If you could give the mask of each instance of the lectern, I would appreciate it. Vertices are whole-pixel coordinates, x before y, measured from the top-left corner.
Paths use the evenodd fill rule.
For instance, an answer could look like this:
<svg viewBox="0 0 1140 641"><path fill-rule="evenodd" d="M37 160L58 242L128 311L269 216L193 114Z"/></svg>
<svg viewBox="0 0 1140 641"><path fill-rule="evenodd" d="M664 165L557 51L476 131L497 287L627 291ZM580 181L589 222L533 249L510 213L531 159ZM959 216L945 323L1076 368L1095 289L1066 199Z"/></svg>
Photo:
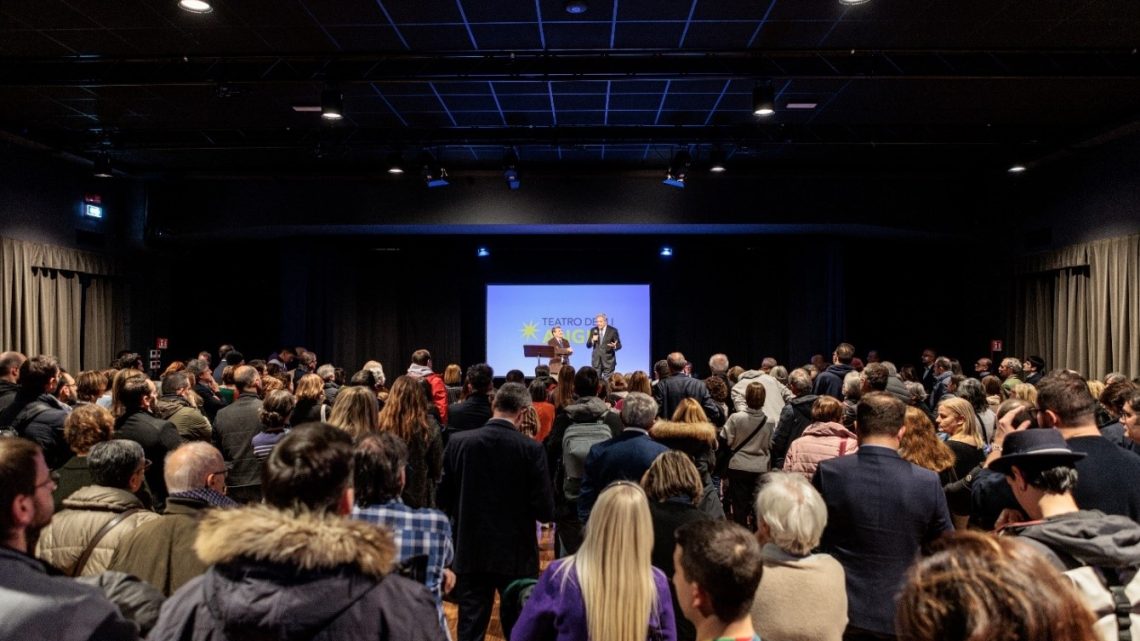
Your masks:
<svg viewBox="0 0 1140 641"><path fill-rule="evenodd" d="M545 344L537 344L533 345L523 345L524 357L536 357L536 365L542 365L542 358L550 359L556 356L556 349L552 346Z"/></svg>

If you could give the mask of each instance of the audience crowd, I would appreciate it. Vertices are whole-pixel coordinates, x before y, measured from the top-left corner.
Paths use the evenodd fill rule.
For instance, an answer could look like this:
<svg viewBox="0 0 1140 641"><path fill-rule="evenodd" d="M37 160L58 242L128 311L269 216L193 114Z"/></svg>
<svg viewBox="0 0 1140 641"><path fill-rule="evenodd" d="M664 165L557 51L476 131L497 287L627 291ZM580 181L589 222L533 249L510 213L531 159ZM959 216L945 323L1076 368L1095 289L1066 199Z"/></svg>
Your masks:
<svg viewBox="0 0 1140 641"><path fill-rule="evenodd" d="M798 368L765 357L755 369L731 365L727 354L712 354L704 379L680 351L671 353L648 372L601 373L588 366L536 367L533 379L514 369L499 380L490 364L436 366L428 349L417 349L391 380L375 359L348 371L299 346L250 361L231 344L148 374L138 353L122 352L108 368L68 374L53 356L0 353L0 640L451 639L482 641L497 610L503 636L512 640L819 641L905 639L1115 640L1132 638L1140 620L1140 380L1116 372L1097 379L1064 368L1049 370L1041 357L978 359L968 374L959 360L930 349L902 368L844 342ZM554 561L540 563L539 543L552 541ZM456 604L450 625L444 601Z"/></svg>

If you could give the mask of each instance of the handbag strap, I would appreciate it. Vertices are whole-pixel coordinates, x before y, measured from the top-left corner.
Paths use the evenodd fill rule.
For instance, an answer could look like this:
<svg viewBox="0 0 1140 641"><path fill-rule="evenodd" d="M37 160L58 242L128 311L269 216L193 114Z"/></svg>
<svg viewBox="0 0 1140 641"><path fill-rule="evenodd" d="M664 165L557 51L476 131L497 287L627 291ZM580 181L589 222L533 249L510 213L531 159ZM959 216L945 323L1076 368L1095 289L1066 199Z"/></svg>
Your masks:
<svg viewBox="0 0 1140 641"><path fill-rule="evenodd" d="M96 533L83 551L69 574L70 576L75 577L81 576L82 572L89 560L98 543L113 529L127 518L135 513L142 511L142 508L136 507L123 511L110 520Z"/></svg>
<svg viewBox="0 0 1140 641"><path fill-rule="evenodd" d="M731 449L730 455L734 455L737 453L755 437L762 429L767 421L766 416L751 433L737 446Z"/></svg>

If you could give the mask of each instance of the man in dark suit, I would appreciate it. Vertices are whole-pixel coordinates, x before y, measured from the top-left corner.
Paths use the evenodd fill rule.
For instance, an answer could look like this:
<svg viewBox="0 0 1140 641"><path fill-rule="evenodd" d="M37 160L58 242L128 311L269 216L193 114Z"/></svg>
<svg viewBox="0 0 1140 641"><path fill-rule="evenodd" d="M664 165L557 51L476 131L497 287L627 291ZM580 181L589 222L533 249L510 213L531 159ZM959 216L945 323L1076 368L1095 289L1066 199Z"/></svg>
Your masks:
<svg viewBox="0 0 1140 641"><path fill-rule="evenodd" d="M238 395L234 402L218 412L214 428L214 438L226 461L232 463L232 468L227 477L227 484L230 497L240 502L255 502L261 500L261 475L263 463L253 452L252 439L262 428L260 417L262 382L257 370L250 366L239 366L234 373L234 382Z"/></svg>
<svg viewBox="0 0 1140 641"><path fill-rule="evenodd" d="M658 455L669 450L666 446L650 438L648 431L656 419L657 403L649 395L631 391L625 398L620 418L625 427L621 434L591 447L586 460L577 507L580 522L585 523L598 496L610 483L620 480L630 480L638 483Z"/></svg>
<svg viewBox="0 0 1140 641"><path fill-rule="evenodd" d="M154 499L154 506L157 511L165 504L167 493L164 471L165 456L182 445L182 440L174 424L153 415L158 399L154 383L143 375L125 380L119 398L126 412L116 420L113 434L114 438L133 440L140 444L150 464L145 473L147 484Z"/></svg>
<svg viewBox="0 0 1140 641"><path fill-rule="evenodd" d="M592 349L591 365L603 379L607 379L616 370L616 351L622 349L618 329L608 325L608 317L603 313L596 316L596 326L590 330L587 338L586 347Z"/></svg>
<svg viewBox="0 0 1140 641"><path fill-rule="evenodd" d="M823 550L833 555L844 566L848 599L848 627L844 637L845 641L894 638L895 596L901 588L907 569L924 546L953 528L941 483L936 473L919 467L901 458L897 453L907 406L889 393L875 392L863 397L857 408L856 421L859 449L856 454L824 461L819 466L812 481L823 497L828 509L828 521L821 544Z"/></svg>
<svg viewBox="0 0 1140 641"><path fill-rule="evenodd" d="M468 368L465 378L468 394L466 399L449 407L447 430L445 434L448 438L451 433L482 427L492 416L492 410L490 397L493 383L493 369L485 363L477 363Z"/></svg>
<svg viewBox="0 0 1140 641"><path fill-rule="evenodd" d="M559 369L563 366L570 365L570 356L573 352L573 348L570 345L569 341L565 339L562 327L556 325L552 330L552 338L546 343L555 350L555 355L549 360L552 367L552 372L556 374Z"/></svg>
<svg viewBox="0 0 1140 641"><path fill-rule="evenodd" d="M539 571L535 521L550 522L553 518L553 497L542 445L518 432L516 425L531 402L527 389L519 383L507 383L495 395L493 417L482 428L455 433L449 441L444 454L442 479L438 491L438 503L453 520L456 552L453 568L458 577L454 593L459 606L458 641L482 641L491 615L495 590L501 595L510 582L520 578L536 577Z"/></svg>
<svg viewBox="0 0 1140 641"><path fill-rule="evenodd" d="M927 348L922 352L921 359L923 369L921 375L921 381L928 394L932 391L936 382L936 374L934 370L934 364L938 354L933 349Z"/></svg>
<svg viewBox="0 0 1140 641"><path fill-rule="evenodd" d="M682 352L673 352L666 358L671 375L659 381L653 388L653 396L658 405L658 416L667 420L672 417L673 413L685 398L692 398L700 403L710 422L717 426L724 425L725 419L718 405L712 399L705 383L682 373L687 362Z"/></svg>

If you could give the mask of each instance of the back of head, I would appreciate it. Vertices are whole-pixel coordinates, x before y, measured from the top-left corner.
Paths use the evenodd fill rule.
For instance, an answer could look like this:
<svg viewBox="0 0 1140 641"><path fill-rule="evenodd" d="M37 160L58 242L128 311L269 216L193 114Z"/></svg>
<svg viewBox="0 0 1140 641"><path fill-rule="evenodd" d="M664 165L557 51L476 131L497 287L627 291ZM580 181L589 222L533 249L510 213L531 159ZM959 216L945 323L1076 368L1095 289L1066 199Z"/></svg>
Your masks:
<svg viewBox="0 0 1140 641"><path fill-rule="evenodd" d="M352 386L339 392L333 405L328 421L332 425L346 431L352 438L359 439L366 435L377 431L379 424L379 413L377 409L377 399L374 391L370 388L362 386Z"/></svg>
<svg viewBox="0 0 1140 641"><path fill-rule="evenodd" d="M1024 641L1093 641L1099 638L1093 628L1093 618L1071 586L1041 555L1016 537L997 537L971 531L963 531L933 541L933 554L917 561L911 568L898 602L896 630L900 638L916 641L968 641L997 638Z"/></svg>
<svg viewBox="0 0 1140 641"><path fill-rule="evenodd" d="M109 410L97 405L89 403L77 406L73 411L69 413L64 423L64 437L70 449L77 454L85 454L96 444L111 439L114 422L114 418Z"/></svg>
<svg viewBox="0 0 1140 641"><path fill-rule="evenodd" d="M259 374L254 367L244 365L236 368L233 373L234 379L234 386L239 392L254 388L259 378Z"/></svg>
<svg viewBox="0 0 1140 641"><path fill-rule="evenodd" d="M193 359L187 363L185 371L193 377L193 381L197 381L201 377L203 373L210 372L209 364L205 360L199 359Z"/></svg>
<svg viewBox="0 0 1140 641"><path fill-rule="evenodd" d="M293 429L275 446L265 464L262 477L262 486L265 502L280 509L324 513L335 511L342 493L352 485L353 465L353 439L345 432L325 423L309 423Z"/></svg>
<svg viewBox="0 0 1140 641"><path fill-rule="evenodd" d="M624 399L620 417L624 426L642 428L648 430L653 424L656 419L658 408L657 402L650 395L640 392L629 392Z"/></svg>
<svg viewBox="0 0 1140 641"><path fill-rule="evenodd" d="M363 369L353 374L350 378L348 385L351 387L365 387L370 389L375 388L378 384L377 380L373 371L367 369Z"/></svg>
<svg viewBox="0 0 1140 641"><path fill-rule="evenodd" d="M686 397L680 402L675 410L671 420L675 422L684 423L705 423L709 422L708 417L701 405L694 399L690 397Z"/></svg>
<svg viewBox="0 0 1140 641"><path fill-rule="evenodd" d="M141 375L125 379L117 399L126 412L140 408L144 398L147 398L151 393L153 383L144 375Z"/></svg>
<svg viewBox="0 0 1140 641"><path fill-rule="evenodd" d="M445 368L443 375L443 380L446 386L459 386L462 382L462 371L459 365L452 363ZM549 368L546 369L547 375L549 374ZM536 367L536 377L538 372Z"/></svg>
<svg viewBox="0 0 1140 641"><path fill-rule="evenodd" d="M841 343L836 347L835 352L836 359L843 364L851 364L852 361L855 355L855 350L854 346L848 343Z"/></svg>
<svg viewBox="0 0 1140 641"><path fill-rule="evenodd" d="M762 383L756 382L752 382L745 388L745 398L746 404L749 409L756 410L762 409L766 400L766 388Z"/></svg>
<svg viewBox="0 0 1140 641"><path fill-rule="evenodd" d="M1062 426L1074 426L1093 422L1096 408L1096 402L1088 388L1086 381L1078 375L1059 370L1049 374L1038 383L1038 406L1045 410L1054 412L1058 417Z"/></svg>
<svg viewBox="0 0 1140 641"><path fill-rule="evenodd" d="M735 523L723 520L703 520L689 523L680 527L675 534L677 545L681 548L680 565L687 580L697 584L711 596L713 612L721 622L732 622L748 615L763 569L759 546L754 535Z"/></svg>
<svg viewBox="0 0 1140 641"><path fill-rule="evenodd" d="M762 360L760 370L768 371L777 366L778 362L776 358L772 357L764 357Z"/></svg>
<svg viewBox="0 0 1140 641"><path fill-rule="evenodd" d="M844 407L842 403L833 397L825 395L819 397L813 402L811 410L811 417L813 422L827 422L842 423L844 414Z"/></svg>
<svg viewBox="0 0 1140 641"><path fill-rule="evenodd" d="M54 356L46 355L38 355L24 361L19 370L19 382L21 394L31 397L44 393L45 389L52 379L58 376L60 369L58 361Z"/></svg>
<svg viewBox="0 0 1140 641"><path fill-rule="evenodd" d="M192 382L190 377L185 371L179 371L167 375L162 379L161 388L162 395L171 395L176 394L181 390L190 387Z"/></svg>
<svg viewBox="0 0 1140 641"><path fill-rule="evenodd" d="M493 407L495 411L510 414L514 414L520 412L531 404L530 396L526 388L522 385L518 383L506 383L499 389L494 398Z"/></svg>
<svg viewBox="0 0 1140 641"><path fill-rule="evenodd" d="M631 392L640 392L646 394L652 394L652 385L649 377L646 372L638 370L632 373L627 380L627 389Z"/></svg>
<svg viewBox="0 0 1140 641"><path fill-rule="evenodd" d="M1115 417L1119 417L1123 411L1125 402L1136 392L1137 387L1133 382L1126 380L1121 381L1117 381L1107 385L1099 397L1099 402L1112 413Z"/></svg>
<svg viewBox="0 0 1140 641"><path fill-rule="evenodd" d="M295 390L295 394L298 400L306 400L312 402L320 401L324 399L324 380L316 374L309 373L302 376L297 385Z"/></svg>
<svg viewBox="0 0 1140 641"><path fill-rule="evenodd" d="M419 349L412 353L411 360L412 364L422 366L427 366L432 359L432 356L429 350L425 349Z"/></svg>
<svg viewBox="0 0 1140 641"><path fill-rule="evenodd" d="M536 379L546 379L550 377L550 367L547 365L537 365L534 370L534 375Z"/></svg>
<svg viewBox="0 0 1140 641"><path fill-rule="evenodd" d="M164 477L168 492L172 494L205 488L210 475L223 473L226 469L223 457L219 450L209 443L198 441L184 444L167 455L164 466Z"/></svg>
<svg viewBox="0 0 1140 641"><path fill-rule="evenodd" d="M532 399L532 403L545 402L547 398L547 383L539 378L535 378L528 387L528 391Z"/></svg>
<svg viewBox="0 0 1140 641"><path fill-rule="evenodd" d="M887 387L889 377L889 373L886 366L881 363L869 363L863 368L862 375L868 386L874 391L885 391Z"/></svg>
<svg viewBox="0 0 1140 641"><path fill-rule="evenodd" d="M687 363L687 360L681 352L674 352L669 354L666 360L669 372L673 374L683 371Z"/></svg>
<svg viewBox="0 0 1140 641"><path fill-rule="evenodd" d="M142 446L134 441L123 439L114 439L93 445L88 456L88 467L94 484L121 489L129 489L130 479L138 470L146 458Z"/></svg>
<svg viewBox="0 0 1140 641"><path fill-rule="evenodd" d="M505 377L505 382L521 383L525 383L525 374L521 370L513 369L508 371Z"/></svg>
<svg viewBox="0 0 1140 641"><path fill-rule="evenodd" d="M796 396L803 396L811 393L812 389L812 380L810 372L803 368L797 368L789 374L788 386Z"/></svg>
<svg viewBox="0 0 1140 641"><path fill-rule="evenodd" d="M574 391L580 398L597 396L599 388L599 377L597 371L593 368L589 366L583 366L576 371L574 375Z"/></svg>
<svg viewBox="0 0 1140 641"><path fill-rule="evenodd" d="M700 473L688 455L678 450L669 450L658 455L642 477L641 485L650 501L659 502L678 497L686 497L694 505L699 499L703 486Z"/></svg>
<svg viewBox="0 0 1140 641"><path fill-rule="evenodd" d="M266 396L259 411L259 418L263 426L268 429L282 428L289 422L290 416L296 404L295 397L285 389L279 389L271 392Z"/></svg>
<svg viewBox="0 0 1140 641"><path fill-rule="evenodd" d="M6 377L18 374L20 368L25 359L24 354L14 351L0 353L0 376Z"/></svg>
<svg viewBox="0 0 1140 641"><path fill-rule="evenodd" d="M897 436L899 429L903 426L906 410L906 405L892 395L884 392L873 392L862 397L856 409L856 422L857 432L860 438L872 436L885 436L892 437Z"/></svg>
<svg viewBox="0 0 1140 641"><path fill-rule="evenodd" d="M951 371L951 359L945 356L938 356L934 361L934 367L942 371Z"/></svg>
<svg viewBox="0 0 1140 641"><path fill-rule="evenodd" d="M727 356L721 352L710 357L709 364L710 372L714 375L722 375L726 373L729 367L729 360Z"/></svg>
<svg viewBox="0 0 1140 641"><path fill-rule="evenodd" d="M385 431L365 436L356 446L354 452L354 474L355 500L357 505L362 507L386 503L400 496L402 489L399 475L408 463L408 449L404 442L393 433Z"/></svg>
<svg viewBox="0 0 1140 641"><path fill-rule="evenodd" d="M332 364L324 364L317 368L315 373L321 379L323 383L327 381L334 381L336 369Z"/></svg>
<svg viewBox="0 0 1140 641"><path fill-rule="evenodd" d="M40 446L33 442L22 438L0 438L0 537L9 538L16 526L12 505L18 496L32 496L36 493L37 471L37 457L42 457Z"/></svg>
<svg viewBox="0 0 1140 641"><path fill-rule="evenodd" d="M670 369L668 361L663 359L656 362L653 367L654 373L657 379L663 379L669 375Z"/></svg>
<svg viewBox="0 0 1140 641"><path fill-rule="evenodd" d="M628 391L628 383L624 375L619 372L613 372L608 382L608 387L611 392L624 392Z"/></svg>
<svg viewBox="0 0 1140 641"><path fill-rule="evenodd" d="M138 353L126 351L124 351L111 363L112 367L116 369L139 369L141 361L141 357Z"/></svg>
<svg viewBox="0 0 1140 641"><path fill-rule="evenodd" d="M758 492L755 509L758 520L764 522L768 528L768 536L772 543L784 551L797 556L805 556L818 546L827 522L827 508L819 492L800 474L774 471L765 476L766 480Z"/></svg>
<svg viewBox="0 0 1140 641"><path fill-rule="evenodd" d="M976 413L980 414L988 409L988 403L985 392L980 381L976 379L968 378L960 383L957 388L956 395L970 403Z"/></svg>
<svg viewBox="0 0 1140 641"><path fill-rule="evenodd" d="M842 383L842 394L846 400L856 401L861 397L862 387L862 376L858 371L852 370L845 373Z"/></svg>
<svg viewBox="0 0 1140 641"><path fill-rule="evenodd" d="M78 400L84 402L93 403L105 392L107 387L106 378L102 372L94 370L88 370L82 372L76 377L77 395Z"/></svg>
<svg viewBox="0 0 1140 641"><path fill-rule="evenodd" d="M245 361L243 354L235 350L230 350L224 357L226 364L230 366L236 367Z"/></svg>
<svg viewBox="0 0 1140 641"><path fill-rule="evenodd" d="M493 368L485 363L477 363L469 367L466 373L465 380L473 392L486 393L492 389L493 377Z"/></svg>
<svg viewBox="0 0 1140 641"><path fill-rule="evenodd" d="M711 398L718 403L726 403L729 398L729 390L724 380L719 377L711 376L704 381L704 382Z"/></svg>

